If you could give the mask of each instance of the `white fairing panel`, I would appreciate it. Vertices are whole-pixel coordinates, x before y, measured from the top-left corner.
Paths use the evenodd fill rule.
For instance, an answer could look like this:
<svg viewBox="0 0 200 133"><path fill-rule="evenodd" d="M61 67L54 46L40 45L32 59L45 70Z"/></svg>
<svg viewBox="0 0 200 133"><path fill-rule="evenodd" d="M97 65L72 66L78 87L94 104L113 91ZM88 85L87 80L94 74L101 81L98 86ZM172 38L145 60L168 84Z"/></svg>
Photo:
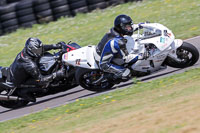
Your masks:
<svg viewBox="0 0 200 133"><path fill-rule="evenodd" d="M176 50L178 48L183 44L183 40L179 39L175 39L174 41L175 47Z"/></svg>
<svg viewBox="0 0 200 133"><path fill-rule="evenodd" d="M146 37L156 34L161 33L161 35L156 37L148 38L150 39L141 40L140 43L142 44L151 43L155 45L160 51L162 51L169 48L171 44L174 40L175 39L174 35L171 30L170 30L166 27L160 24L156 23L144 23L146 24L142 24L144 30L143 32L143 36Z"/></svg>
<svg viewBox="0 0 200 133"><path fill-rule="evenodd" d="M96 63L94 56L94 52L96 49L96 47L94 46L88 46L87 49L87 54L86 52L87 56L86 54L87 58L87 62L92 66L89 67L95 69L99 67L98 66Z"/></svg>
<svg viewBox="0 0 200 133"><path fill-rule="evenodd" d="M94 58L93 51L95 50L95 46L86 46L84 47L83 47L79 49L74 50L67 53L63 54L62 58L63 62L64 62L68 65L71 65L76 67L80 67L92 69L98 68L98 66L95 61Z"/></svg>

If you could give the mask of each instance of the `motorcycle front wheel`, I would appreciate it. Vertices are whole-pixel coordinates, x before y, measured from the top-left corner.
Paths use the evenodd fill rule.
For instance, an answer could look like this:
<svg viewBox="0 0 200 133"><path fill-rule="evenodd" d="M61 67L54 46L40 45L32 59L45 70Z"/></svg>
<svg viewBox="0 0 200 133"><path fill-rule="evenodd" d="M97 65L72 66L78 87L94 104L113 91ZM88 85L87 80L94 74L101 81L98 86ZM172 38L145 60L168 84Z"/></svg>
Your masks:
<svg viewBox="0 0 200 133"><path fill-rule="evenodd" d="M171 67L178 68L183 68L188 67L193 65L198 61L199 57L199 53L197 48L191 44L186 42L182 42L184 43L178 48L176 52L177 54L177 56L180 61L177 61L169 57L166 58L165 63L167 65Z"/></svg>
<svg viewBox="0 0 200 133"><path fill-rule="evenodd" d="M103 74L104 73L99 70L94 69L96 70L89 69L79 68L78 68L75 75L77 83L82 87L85 89L96 92L100 92L105 91L111 89L114 85L114 84L110 82L106 79L101 79L103 75Z"/></svg>
<svg viewBox="0 0 200 133"><path fill-rule="evenodd" d="M17 101L13 100L7 101L2 100L1 102L0 100L0 106L7 108L14 109L26 106L29 102L30 101L22 100L15 100ZM5 95L9 92L5 91L0 91L0 94L3 94Z"/></svg>

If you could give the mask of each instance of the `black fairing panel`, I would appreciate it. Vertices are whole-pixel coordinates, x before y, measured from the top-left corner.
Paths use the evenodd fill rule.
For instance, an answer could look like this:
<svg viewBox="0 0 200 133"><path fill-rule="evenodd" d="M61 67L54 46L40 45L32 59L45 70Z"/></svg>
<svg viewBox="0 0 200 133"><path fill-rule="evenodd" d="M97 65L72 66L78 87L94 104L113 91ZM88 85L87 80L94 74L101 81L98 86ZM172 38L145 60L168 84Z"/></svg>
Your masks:
<svg viewBox="0 0 200 133"><path fill-rule="evenodd" d="M81 48L81 46L76 43L69 43L71 44L67 44L77 49Z"/></svg>
<svg viewBox="0 0 200 133"><path fill-rule="evenodd" d="M56 64L56 61L53 55L49 53L45 53L45 55L40 58L39 63L39 67L41 71L47 74L51 72Z"/></svg>
<svg viewBox="0 0 200 133"><path fill-rule="evenodd" d="M67 44L62 48L64 48L64 52L68 52L73 50L81 48L81 46L80 46L76 43L69 43L71 44Z"/></svg>

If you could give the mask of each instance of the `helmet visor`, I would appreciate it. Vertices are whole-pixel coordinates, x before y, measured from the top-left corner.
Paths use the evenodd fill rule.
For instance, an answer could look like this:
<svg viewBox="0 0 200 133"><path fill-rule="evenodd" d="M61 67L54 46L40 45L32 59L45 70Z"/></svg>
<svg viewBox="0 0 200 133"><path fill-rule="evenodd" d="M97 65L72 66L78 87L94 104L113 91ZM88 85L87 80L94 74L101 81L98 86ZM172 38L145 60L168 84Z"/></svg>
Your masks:
<svg viewBox="0 0 200 133"><path fill-rule="evenodd" d="M126 25L124 25L124 29L127 31L132 31L133 30L132 25L128 24Z"/></svg>
<svg viewBox="0 0 200 133"><path fill-rule="evenodd" d="M40 47L35 49L32 49L32 53L33 53L37 56L42 56L43 50L43 46Z"/></svg>
<svg viewBox="0 0 200 133"><path fill-rule="evenodd" d="M125 23L127 24L122 24L121 27L123 31L124 29L124 34L127 35L132 35L133 31L132 23Z"/></svg>

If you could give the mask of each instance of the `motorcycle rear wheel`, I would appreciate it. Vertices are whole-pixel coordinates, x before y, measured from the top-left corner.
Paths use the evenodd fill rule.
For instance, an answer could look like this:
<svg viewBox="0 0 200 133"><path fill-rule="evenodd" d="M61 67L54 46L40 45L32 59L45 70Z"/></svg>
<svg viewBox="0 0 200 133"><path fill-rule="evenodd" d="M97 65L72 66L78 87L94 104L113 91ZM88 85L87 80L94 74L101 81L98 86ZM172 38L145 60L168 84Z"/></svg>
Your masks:
<svg viewBox="0 0 200 133"><path fill-rule="evenodd" d="M0 106L7 108L14 109L26 106L29 102L30 101L22 100L15 100L17 101L12 100L10 101L0 101ZM1 94L6 91L0 91L0 95Z"/></svg>
<svg viewBox="0 0 200 133"><path fill-rule="evenodd" d="M182 61L177 62L179 61L176 61L173 59L169 57L166 58L165 63L167 65L171 67L178 68L183 68L188 67L193 65L198 61L199 57L199 53L196 47L189 43L185 42L183 42L182 46L179 47L176 52L177 53L177 57Z"/></svg>
<svg viewBox="0 0 200 133"><path fill-rule="evenodd" d="M86 69L80 68L78 69L77 70L75 75L76 79L76 80L80 86L88 90L96 92L100 92L105 91L111 89L114 85L114 84L105 79L105 80L102 81L96 84L93 83L98 80L99 80L99 79L103 74L100 70L96 70Z"/></svg>

